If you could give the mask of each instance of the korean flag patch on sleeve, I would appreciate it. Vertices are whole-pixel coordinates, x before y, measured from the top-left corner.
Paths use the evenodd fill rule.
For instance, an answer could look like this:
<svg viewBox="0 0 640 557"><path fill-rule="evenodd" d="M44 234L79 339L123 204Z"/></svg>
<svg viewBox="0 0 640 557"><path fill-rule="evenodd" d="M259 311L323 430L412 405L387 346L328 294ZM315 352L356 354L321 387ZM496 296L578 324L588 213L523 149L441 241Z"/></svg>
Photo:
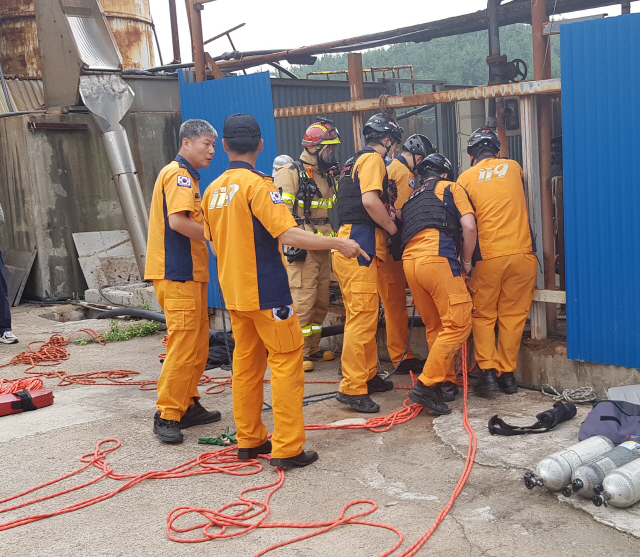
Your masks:
<svg viewBox="0 0 640 557"><path fill-rule="evenodd" d="M283 203L283 200L279 191L269 191L273 204L279 204Z"/></svg>
<svg viewBox="0 0 640 557"><path fill-rule="evenodd" d="M413 189L415 189L415 180L413 178L409 178L409 186Z"/></svg>
<svg viewBox="0 0 640 557"><path fill-rule="evenodd" d="M182 187L191 188L191 178L186 176L180 175L178 175L177 180L177 186Z"/></svg>

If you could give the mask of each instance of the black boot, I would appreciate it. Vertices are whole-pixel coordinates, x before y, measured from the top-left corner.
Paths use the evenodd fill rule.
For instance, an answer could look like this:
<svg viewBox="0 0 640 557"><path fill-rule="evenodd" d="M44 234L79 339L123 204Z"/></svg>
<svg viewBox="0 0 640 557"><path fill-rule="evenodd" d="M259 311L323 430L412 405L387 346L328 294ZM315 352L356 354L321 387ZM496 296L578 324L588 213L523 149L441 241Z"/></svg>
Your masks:
<svg viewBox="0 0 640 557"><path fill-rule="evenodd" d="M395 373L397 375L408 375L412 371L416 376L421 374L426 360L422 360L415 358L410 358L402 361L398 367Z"/></svg>
<svg viewBox="0 0 640 557"><path fill-rule="evenodd" d="M154 419L154 426L153 430L159 440L165 443L178 444L183 442L183 435L178 426L179 422L172 420L165 420L160 417L160 412L156 412Z"/></svg>
<svg viewBox="0 0 640 557"><path fill-rule="evenodd" d="M456 396L459 394L459 390L458 385L450 381L445 381L438 386L442 400L445 402L450 402L455 401Z"/></svg>
<svg viewBox="0 0 640 557"><path fill-rule="evenodd" d="M517 386L514 372L504 372L497 377L497 382L500 389L503 393L508 394L515 394L518 390L518 386Z"/></svg>
<svg viewBox="0 0 640 557"><path fill-rule="evenodd" d="M199 400L195 400L194 404L190 405L178 424L179 429L183 429L198 425L208 424L216 422L221 419L221 413L218 411L208 411L200 404Z"/></svg>
<svg viewBox="0 0 640 557"><path fill-rule="evenodd" d="M499 390L499 387L497 379L497 370L492 368L485 370L478 370L478 375L475 383L473 389L476 394L485 394Z"/></svg>
<svg viewBox="0 0 640 557"><path fill-rule="evenodd" d="M376 413L380 411L380 406L371 399L369 395L350 395L339 392L336 396L336 400L348 406L355 411L363 413Z"/></svg>
<svg viewBox="0 0 640 557"><path fill-rule="evenodd" d="M255 459L261 454L270 454L272 449L272 444L269 439L262 444L257 447L251 448L238 448L237 455L238 460L248 460Z"/></svg>
<svg viewBox="0 0 640 557"><path fill-rule="evenodd" d="M296 456L287 458L271 458L270 462L271 466L278 466L282 468L289 469L295 467L304 467L318 460L318 453L311 450L307 451L303 451Z"/></svg>
<svg viewBox="0 0 640 557"><path fill-rule="evenodd" d="M425 409L430 412L437 415L443 415L448 414L452 411L443 401L440 395L439 389L432 386L426 386L419 380L414 387L409 392L409 398L413 401L424 406Z"/></svg>
<svg viewBox="0 0 640 557"><path fill-rule="evenodd" d="M373 378L367 381L368 394L372 394L378 392L385 392L393 390L394 386L393 382L389 380L383 380L380 376L376 374Z"/></svg>

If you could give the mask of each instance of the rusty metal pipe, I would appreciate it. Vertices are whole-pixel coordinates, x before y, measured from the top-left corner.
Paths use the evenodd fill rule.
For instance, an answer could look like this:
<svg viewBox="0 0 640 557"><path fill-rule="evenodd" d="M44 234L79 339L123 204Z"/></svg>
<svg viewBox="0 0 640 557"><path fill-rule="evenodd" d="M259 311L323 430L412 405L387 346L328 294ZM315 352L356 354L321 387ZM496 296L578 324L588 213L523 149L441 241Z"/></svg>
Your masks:
<svg viewBox="0 0 640 557"><path fill-rule="evenodd" d="M201 16L201 12L204 7L200 4L194 4L192 0L186 0L189 11L189 15L195 72L195 82L201 82L206 80L206 64Z"/></svg>
<svg viewBox="0 0 640 557"><path fill-rule="evenodd" d="M541 213L545 288L549 290L555 290L555 250L553 216L553 200L551 178L551 130L553 119L551 97L538 98L539 153L541 200ZM551 77L551 61L549 37L543 34L543 24L549 20L544 0L531 0L534 79L539 80ZM548 330L554 331L557 318L556 308L554 304L546 304Z"/></svg>
<svg viewBox="0 0 640 557"><path fill-rule="evenodd" d="M488 27L489 49L489 57L487 61L489 64L489 84L499 83L501 80L496 69L495 61L500 57L500 47L499 28L498 9L502 0L487 0L487 13ZM493 98L488 101L488 112L485 126L495 129L498 125L496 99Z"/></svg>
<svg viewBox="0 0 640 557"><path fill-rule="evenodd" d="M550 95L560 93L560 78L543 81L530 81L470 88L400 96L390 96L386 98L386 106L393 109L452 102L472 100L479 100L497 97L505 97L529 95ZM279 118L368 111L381 109L380 99L365 99L358 101L343 101L331 103L278 108L274 109L274 117Z"/></svg>
<svg viewBox="0 0 640 557"><path fill-rule="evenodd" d="M178 24L177 19L176 0L169 0L169 8L171 31L172 36L173 56L173 63L181 63L181 58L179 36Z"/></svg>
<svg viewBox="0 0 640 557"><path fill-rule="evenodd" d="M364 99L363 68L362 57L361 53L348 53L348 77L350 88L351 100L355 101ZM352 117L354 142L355 150L358 151L364 147L362 131L363 127L363 119L362 112L353 112Z"/></svg>

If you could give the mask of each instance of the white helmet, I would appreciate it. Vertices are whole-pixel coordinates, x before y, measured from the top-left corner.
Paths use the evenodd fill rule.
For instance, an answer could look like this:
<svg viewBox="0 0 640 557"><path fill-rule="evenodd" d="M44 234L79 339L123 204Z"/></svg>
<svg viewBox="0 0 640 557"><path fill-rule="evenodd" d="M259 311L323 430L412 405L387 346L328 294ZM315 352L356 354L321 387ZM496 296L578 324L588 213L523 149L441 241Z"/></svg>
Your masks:
<svg viewBox="0 0 640 557"><path fill-rule="evenodd" d="M294 161L289 155L279 155L274 159L273 164L272 177L275 177L276 171L283 166Z"/></svg>

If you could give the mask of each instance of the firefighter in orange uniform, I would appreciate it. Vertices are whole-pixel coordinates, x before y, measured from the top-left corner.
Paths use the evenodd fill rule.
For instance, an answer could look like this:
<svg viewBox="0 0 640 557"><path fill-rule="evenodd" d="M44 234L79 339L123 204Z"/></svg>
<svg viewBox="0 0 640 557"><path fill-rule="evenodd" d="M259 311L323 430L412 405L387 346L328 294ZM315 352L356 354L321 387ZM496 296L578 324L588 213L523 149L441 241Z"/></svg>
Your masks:
<svg viewBox="0 0 640 557"><path fill-rule="evenodd" d="M154 420L154 432L161 441L167 443L181 443L183 439L182 429L196 425L212 423L221 419L220 411L206 411L200 404L197 386L206 366L209 344L209 322L207 309L208 255L204 234L198 171L210 165L218 132L205 120L187 120L182 124L179 134L181 148L176 159L162 169L154 186L150 212L145 280L152 280L157 298L164 311L169 337L165 359L158 382L157 410Z"/></svg>
<svg viewBox="0 0 640 557"><path fill-rule="evenodd" d="M473 166L458 177L458 183L466 189L475 207L478 231L478 240L472 263L469 259L465 264L473 270L469 285L473 297L474 307L472 324L476 358L480 371L473 390L479 395L500 389L507 394L518 392L514 372L523 330L532 299L537 267L528 215L520 165L514 160L498 158L501 144L492 129L478 129L470 137L467 150ZM495 325L497 319L499 328L496 346Z"/></svg>
<svg viewBox="0 0 640 557"><path fill-rule="evenodd" d="M307 128L302 141L304 149L298 160L280 167L275 173L274 182L282 193L284 203L290 208L295 219L301 229L324 236L334 236L334 230L328 218L328 209L333 208L335 197L335 176L339 173L338 166L337 147L340 143L339 133L330 120L319 120ZM303 354L303 367L306 372L313 371L313 362L334 360L333 352L320 350L322 324L328 312L331 265L330 250L310 251L290 248L284 251L287 258L287 269L293 300L305 339Z"/></svg>
<svg viewBox="0 0 640 557"><path fill-rule="evenodd" d="M378 291L383 304L385 316L387 347L393 366L397 367L396 374L407 374L411 371L417 373L424 365L424 361L417 359L408 343L409 334L408 327L408 315L406 305L406 278L403 270L400 243L400 233L396 232L385 254L384 259L380 259L377 273ZM398 208L414 190L415 184L414 171L424 158L435 151L430 140L424 135L416 134L409 137L402 146L401 153L392 160L387 169L389 180L389 193L390 203Z"/></svg>
<svg viewBox="0 0 640 557"><path fill-rule="evenodd" d="M403 257L404 268L416 306L427 328L428 358L415 386L409 393L410 399L422 405L431 413L439 415L451 413L446 402L455 399L457 388L453 371L455 357L471 330L472 301L465 284L458 255L469 260L476 244L476 228L473 207L465 190L454 182L452 165L443 155L436 153L427 157L417 168L419 186L401 208Z"/></svg>
<svg viewBox="0 0 640 557"><path fill-rule="evenodd" d="M395 234L397 230L394 220L395 212L388 199L388 178L384 157L393 155L401 141L403 130L394 119L384 114L376 114L369 119L363 129L365 147L345 163L340 177L337 194L339 238L350 238L358 242L364 251L370 256L370 260L361 257L356 260L349 260L339 253L333 252L332 257L333 269L341 288L346 315L342 359L342 372L343 376L336 399L356 411L368 413L379 412L380 408L369 395L376 392L383 392L393 389L393 383L382 379L377 373L377 354L376 335L379 312L377 270L377 259L384 259L387 252L387 234Z"/></svg>
<svg viewBox="0 0 640 557"><path fill-rule="evenodd" d="M270 177L254 169L255 163L263 144L259 125L251 115L235 114L226 118L223 130L223 146L230 159L228 169L208 187L203 197L205 232L218 258L219 281L230 316L235 342L232 386L233 408L238 440L238 458L244 460L271 453L271 465L286 468L306 466L319 458L316 452L302 450L305 439L303 415L304 373L302 365L303 337L296 311L293 307L280 243L312 251L336 249L346 257L366 256L355 241L314 235L299 228ZM274 429L271 441L261 418L263 403L263 381L268 363L271 373L271 382Z"/></svg>

